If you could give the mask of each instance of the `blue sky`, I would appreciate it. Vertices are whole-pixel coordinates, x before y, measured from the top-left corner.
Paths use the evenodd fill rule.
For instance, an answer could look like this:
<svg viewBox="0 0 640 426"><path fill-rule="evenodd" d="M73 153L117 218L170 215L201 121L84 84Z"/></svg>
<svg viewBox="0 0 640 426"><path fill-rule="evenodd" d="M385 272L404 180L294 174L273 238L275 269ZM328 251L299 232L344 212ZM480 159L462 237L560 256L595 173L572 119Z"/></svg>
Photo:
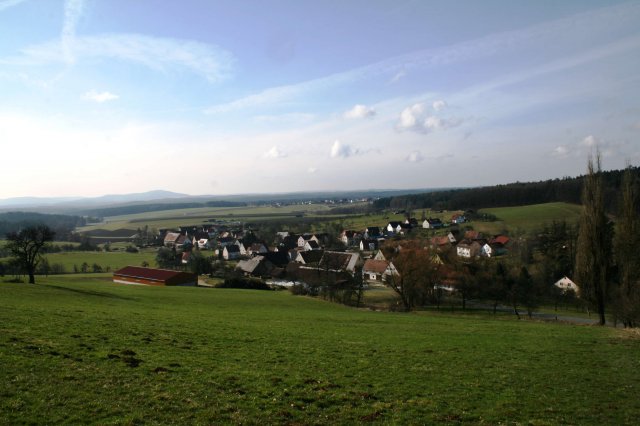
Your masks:
<svg viewBox="0 0 640 426"><path fill-rule="evenodd" d="M99 0L0 0L0 141L3 153L1 198L21 196L89 196L163 189L192 194L221 194L353 189L473 186L570 176L584 173L588 153L599 148L606 169L640 164L640 2L568 1L302 1L182 2Z"/></svg>

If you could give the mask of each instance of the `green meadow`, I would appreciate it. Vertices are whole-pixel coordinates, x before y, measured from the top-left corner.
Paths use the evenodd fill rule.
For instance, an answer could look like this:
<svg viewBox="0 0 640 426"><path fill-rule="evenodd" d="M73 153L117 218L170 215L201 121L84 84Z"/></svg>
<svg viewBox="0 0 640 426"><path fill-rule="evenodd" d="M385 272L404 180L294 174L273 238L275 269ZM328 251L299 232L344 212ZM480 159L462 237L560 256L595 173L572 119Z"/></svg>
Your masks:
<svg viewBox="0 0 640 426"><path fill-rule="evenodd" d="M640 336L627 331L588 326L548 323L478 314L459 316L445 313L427 312L407 314L359 310L278 291L268 292L194 288L164 288L113 284L106 275L40 277L37 285L0 283L0 424L212 424L223 423L276 424L394 423L553 424L636 424L640 410Z"/></svg>
<svg viewBox="0 0 640 426"><path fill-rule="evenodd" d="M471 224L477 230L491 234L496 234L501 232L506 229L511 231L529 233L534 232L542 228L545 224L549 224L554 221L561 221L565 220L569 223L577 223L582 209L580 205L558 202L556 203L549 203L523 206L481 209L479 213L486 213L494 215L497 219L495 222L474 222Z"/></svg>
<svg viewBox="0 0 640 426"><path fill-rule="evenodd" d="M109 230L128 229L135 230L146 225L150 228L170 228L185 225L196 225L204 223L211 219L234 221L257 221L291 219L299 215L312 216L329 213L330 207L323 204L307 204L303 205L289 205L280 207L272 206L262 206L211 208L197 208L174 210L170 210L106 217L103 223L93 224L84 227L78 228L79 233L99 229Z"/></svg>
<svg viewBox="0 0 640 426"><path fill-rule="evenodd" d="M75 265L79 271L83 263L88 264L91 272L91 267L95 264L100 265L105 272L109 267L111 271L130 265L141 266L144 261L152 267L156 267L155 258L158 251L154 248L142 249L137 253L130 253L123 251L113 251L109 252L99 251L73 251L67 252L49 253L44 256L51 265L58 264L62 265L67 273L73 273ZM0 258L0 261L8 261L10 258ZM211 252L202 252L205 253L213 253Z"/></svg>

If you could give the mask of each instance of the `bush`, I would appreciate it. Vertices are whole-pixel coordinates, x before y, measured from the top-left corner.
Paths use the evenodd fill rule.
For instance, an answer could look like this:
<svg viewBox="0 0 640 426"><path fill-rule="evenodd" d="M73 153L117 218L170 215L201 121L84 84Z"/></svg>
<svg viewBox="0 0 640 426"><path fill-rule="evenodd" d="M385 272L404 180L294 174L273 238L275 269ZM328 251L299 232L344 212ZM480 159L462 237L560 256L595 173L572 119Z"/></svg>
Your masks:
<svg viewBox="0 0 640 426"><path fill-rule="evenodd" d="M128 253L138 253L139 251L136 247L132 246L127 246L125 251Z"/></svg>
<svg viewBox="0 0 640 426"><path fill-rule="evenodd" d="M309 290L307 286L303 284L296 284L288 288L293 295L308 295L310 294Z"/></svg>
<svg viewBox="0 0 640 426"><path fill-rule="evenodd" d="M260 279L254 278L235 277L225 279L224 282L216 285L216 288L231 288L240 289L263 290L272 290L266 283L266 282Z"/></svg>

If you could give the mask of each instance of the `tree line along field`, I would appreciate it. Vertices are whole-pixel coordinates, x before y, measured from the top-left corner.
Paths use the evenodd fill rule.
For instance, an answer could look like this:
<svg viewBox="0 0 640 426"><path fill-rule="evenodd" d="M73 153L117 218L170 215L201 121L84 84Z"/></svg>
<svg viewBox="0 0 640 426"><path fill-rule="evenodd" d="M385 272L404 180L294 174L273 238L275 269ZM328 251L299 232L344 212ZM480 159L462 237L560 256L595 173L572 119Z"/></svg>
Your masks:
<svg viewBox="0 0 640 426"><path fill-rule="evenodd" d="M457 316L435 313L406 314L364 311L281 292L113 285L108 279L80 275L40 279L38 285L0 284L0 424L50 423L151 424L273 423L320 424L371 422L408 424L423 423L635 424L640 413L640 336L631 332L608 328L546 323L480 315Z"/></svg>

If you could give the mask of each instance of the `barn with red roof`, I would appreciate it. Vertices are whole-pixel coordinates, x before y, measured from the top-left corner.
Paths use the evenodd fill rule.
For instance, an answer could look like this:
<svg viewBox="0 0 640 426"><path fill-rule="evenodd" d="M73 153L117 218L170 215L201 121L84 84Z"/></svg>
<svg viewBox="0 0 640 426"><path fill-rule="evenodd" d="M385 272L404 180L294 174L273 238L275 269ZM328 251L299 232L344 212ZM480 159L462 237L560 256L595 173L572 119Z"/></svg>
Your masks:
<svg viewBox="0 0 640 426"><path fill-rule="evenodd" d="M113 281L117 283L127 284L142 285L169 286L196 286L198 281L197 275L192 273L170 270L150 268L132 266L128 266L113 272Z"/></svg>

